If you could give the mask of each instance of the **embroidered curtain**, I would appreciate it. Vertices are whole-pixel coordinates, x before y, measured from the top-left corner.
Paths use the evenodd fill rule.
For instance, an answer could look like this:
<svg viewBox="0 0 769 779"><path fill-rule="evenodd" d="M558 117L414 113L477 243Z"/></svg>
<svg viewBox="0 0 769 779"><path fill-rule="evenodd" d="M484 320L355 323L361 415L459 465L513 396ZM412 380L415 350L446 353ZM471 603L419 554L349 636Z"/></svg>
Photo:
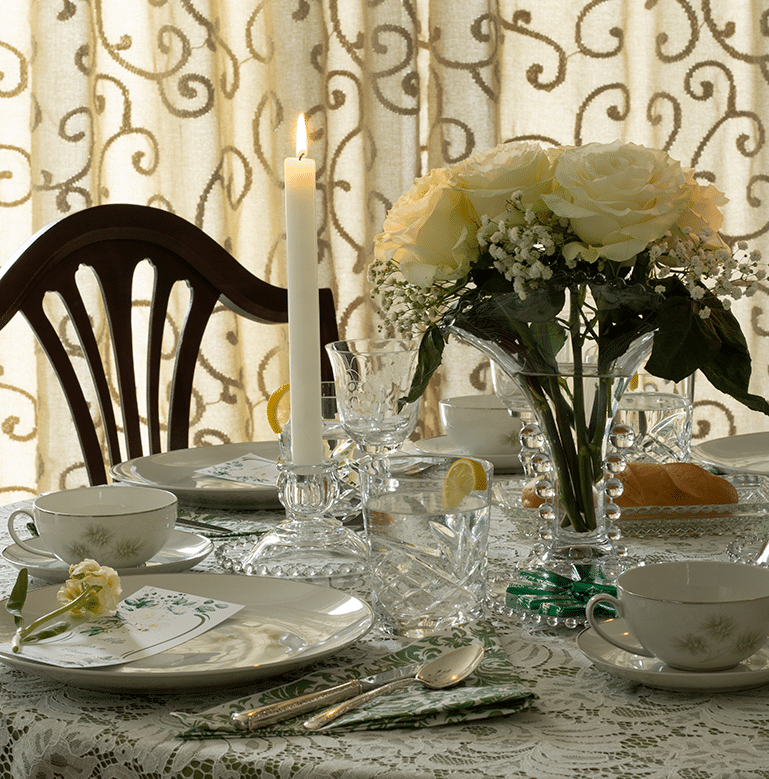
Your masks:
<svg viewBox="0 0 769 779"><path fill-rule="evenodd" d="M373 333L378 319L367 295L366 270L372 243L388 207L428 168L457 162L473 150L511 139L536 139L547 145L620 139L665 149L728 195L724 232L730 241L746 239L769 256L769 150L765 133L769 96L769 13L764 0L549 0L464 0L455 3L436 0L155 0L16 0L6 11L0 37L0 220L3 260L40 227L72 211L100 203L133 202L169 209L201 226L258 275L275 284L285 284L282 185L282 159L293 154L293 127L298 112L308 115L312 156L317 160L321 284L334 288L342 336ZM82 460L57 383L22 319L16 318L0 335L0 499L9 500L85 483ZM191 445L272 437L263 412L270 390L287 380L286 328L258 326L221 311L207 335L198 369ZM438 397L490 390L488 367L477 354L453 345L446 366L433 382L422 411L419 436L439 434ZM701 380L696 387L695 439L769 429L769 421L736 405ZM767 391L766 287L736 307L754 355L754 392ZM51 314L66 332L66 319L53 303ZM146 281L136 281L138 311Z"/></svg>

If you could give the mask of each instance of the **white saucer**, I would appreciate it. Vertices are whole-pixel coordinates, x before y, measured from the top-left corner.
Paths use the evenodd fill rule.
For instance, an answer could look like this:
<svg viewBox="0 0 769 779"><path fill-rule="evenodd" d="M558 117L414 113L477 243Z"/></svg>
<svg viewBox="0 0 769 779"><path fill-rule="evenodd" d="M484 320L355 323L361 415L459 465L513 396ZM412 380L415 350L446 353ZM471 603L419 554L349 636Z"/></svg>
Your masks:
<svg viewBox="0 0 769 779"><path fill-rule="evenodd" d="M119 575L125 575L155 573L172 573L185 571L204 559L210 554L215 546L211 540L197 534L176 530L172 530L169 540L163 549L154 557L142 566L118 570ZM26 566L30 575L51 582L64 582L68 577L69 565L57 558L38 557L13 543L2 551L2 557L13 566L19 569ZM37 537L26 541L33 547L45 550L45 546Z"/></svg>
<svg viewBox="0 0 769 779"><path fill-rule="evenodd" d="M426 454L434 454L456 456L469 456L468 454L457 450L446 435L418 440L414 445L417 450ZM522 472L522 467L517 453L508 455L475 455L480 459L485 459L492 463L496 473L503 473Z"/></svg>
<svg viewBox="0 0 769 779"><path fill-rule="evenodd" d="M677 670L668 666L659 660L629 653L608 642L596 633L592 628L588 628L577 637L578 647L598 668L618 676L658 689L677 691L730 692L758 687L769 682L769 647L765 647L734 668L724 671L698 672ZM603 622L604 629L613 637L628 636L624 619L618 618Z"/></svg>

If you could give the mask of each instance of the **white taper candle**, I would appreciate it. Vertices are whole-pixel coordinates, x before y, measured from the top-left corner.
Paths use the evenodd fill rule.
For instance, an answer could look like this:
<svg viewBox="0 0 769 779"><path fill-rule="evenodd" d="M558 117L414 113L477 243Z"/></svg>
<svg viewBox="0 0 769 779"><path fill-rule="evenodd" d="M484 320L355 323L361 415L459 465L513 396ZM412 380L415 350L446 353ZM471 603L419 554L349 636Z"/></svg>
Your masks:
<svg viewBox="0 0 769 779"><path fill-rule="evenodd" d="M288 302L291 443L292 463L300 465L315 465L323 461L322 426L320 390L321 385L318 279L318 253L315 210L316 167L314 160L305 157L307 150L307 137L304 116L300 114L297 123L296 145L297 157L284 160Z"/></svg>

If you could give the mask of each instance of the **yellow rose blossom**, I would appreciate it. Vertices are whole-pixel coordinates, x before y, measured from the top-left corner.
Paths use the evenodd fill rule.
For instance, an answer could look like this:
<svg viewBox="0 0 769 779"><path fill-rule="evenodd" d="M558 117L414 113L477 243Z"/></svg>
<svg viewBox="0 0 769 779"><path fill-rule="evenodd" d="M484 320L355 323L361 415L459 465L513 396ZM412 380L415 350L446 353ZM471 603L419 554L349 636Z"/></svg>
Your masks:
<svg viewBox="0 0 769 779"><path fill-rule="evenodd" d="M549 156L537 143L519 143L503 143L491 149L474 153L451 169L452 175L458 186L464 190L477 213L486 215L492 220L508 213L508 205L513 193L518 193L520 201L525 207L530 207L536 212L542 212L546 207L541 197L553 190L553 165ZM519 216L519 223L524 224L523 216ZM516 212L512 211L511 216L516 219Z"/></svg>
<svg viewBox="0 0 769 779"><path fill-rule="evenodd" d="M384 224L384 232L375 238L375 253L382 261L395 263L409 283L419 287L428 287L435 281L452 281L464 277L469 270L471 261L478 254L476 233L481 221L465 193L453 187L448 169L438 169L426 177L417 180L411 190L396 203Z"/></svg>
<svg viewBox="0 0 769 779"><path fill-rule="evenodd" d="M119 577L116 571L93 560L87 559L69 568L70 577L58 591L57 598L62 605L57 609L36 619L29 625L25 627L22 609L27 596L28 578L28 571L25 567L20 570L11 595L6 603L6 609L13 615L16 626L16 630L12 643L12 651L19 653L24 641L35 641L59 635L68 629L72 618L79 621L86 620L94 617L113 614L117 611L118 600L122 590ZM66 619L48 628L41 630L45 624L61 617Z"/></svg>
<svg viewBox="0 0 769 779"><path fill-rule="evenodd" d="M684 171L685 182L691 190L687 205L685 209L671 229L672 238L683 238L688 234L695 233L703 239L702 246L708 249L728 249L728 245L723 240L718 232L721 228L723 223L723 215L719 208L728 202L728 198L713 185L702 186L694 179L694 171L689 169Z"/></svg>
<svg viewBox="0 0 769 779"><path fill-rule="evenodd" d="M70 604L85 592L89 592L86 598L74 606L70 606L70 613L77 617L89 615L96 616L115 613L122 589L119 576L114 569L104 566L93 560L87 559L79 563L71 566L69 571L70 577L60 589L57 594L57 600L63 604Z"/></svg>

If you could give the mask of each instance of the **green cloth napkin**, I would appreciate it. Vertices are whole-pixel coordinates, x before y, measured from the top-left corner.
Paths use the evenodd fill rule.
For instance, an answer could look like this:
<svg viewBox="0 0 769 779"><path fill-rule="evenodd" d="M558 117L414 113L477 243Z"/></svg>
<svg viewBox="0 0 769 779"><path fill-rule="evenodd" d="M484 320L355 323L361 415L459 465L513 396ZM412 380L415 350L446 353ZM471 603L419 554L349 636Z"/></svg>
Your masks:
<svg viewBox="0 0 769 779"><path fill-rule="evenodd" d="M287 699L356 678L382 672L401 665L427 661L450 649L470 643L482 643L486 650L480 666L461 684L445 690L431 690L417 683L406 688L389 693L341 717L319 732L426 727L508 715L530 708L537 696L523 685L505 651L500 645L493 627L484 620L422 639L390 655L328 671L319 671L287 684L215 707L199 714L176 712L172 713L185 728L178 736L183 739L196 739L308 734L302 723L313 714L305 713L296 718L262 728L250 733L236 730L229 723L230 714Z"/></svg>

